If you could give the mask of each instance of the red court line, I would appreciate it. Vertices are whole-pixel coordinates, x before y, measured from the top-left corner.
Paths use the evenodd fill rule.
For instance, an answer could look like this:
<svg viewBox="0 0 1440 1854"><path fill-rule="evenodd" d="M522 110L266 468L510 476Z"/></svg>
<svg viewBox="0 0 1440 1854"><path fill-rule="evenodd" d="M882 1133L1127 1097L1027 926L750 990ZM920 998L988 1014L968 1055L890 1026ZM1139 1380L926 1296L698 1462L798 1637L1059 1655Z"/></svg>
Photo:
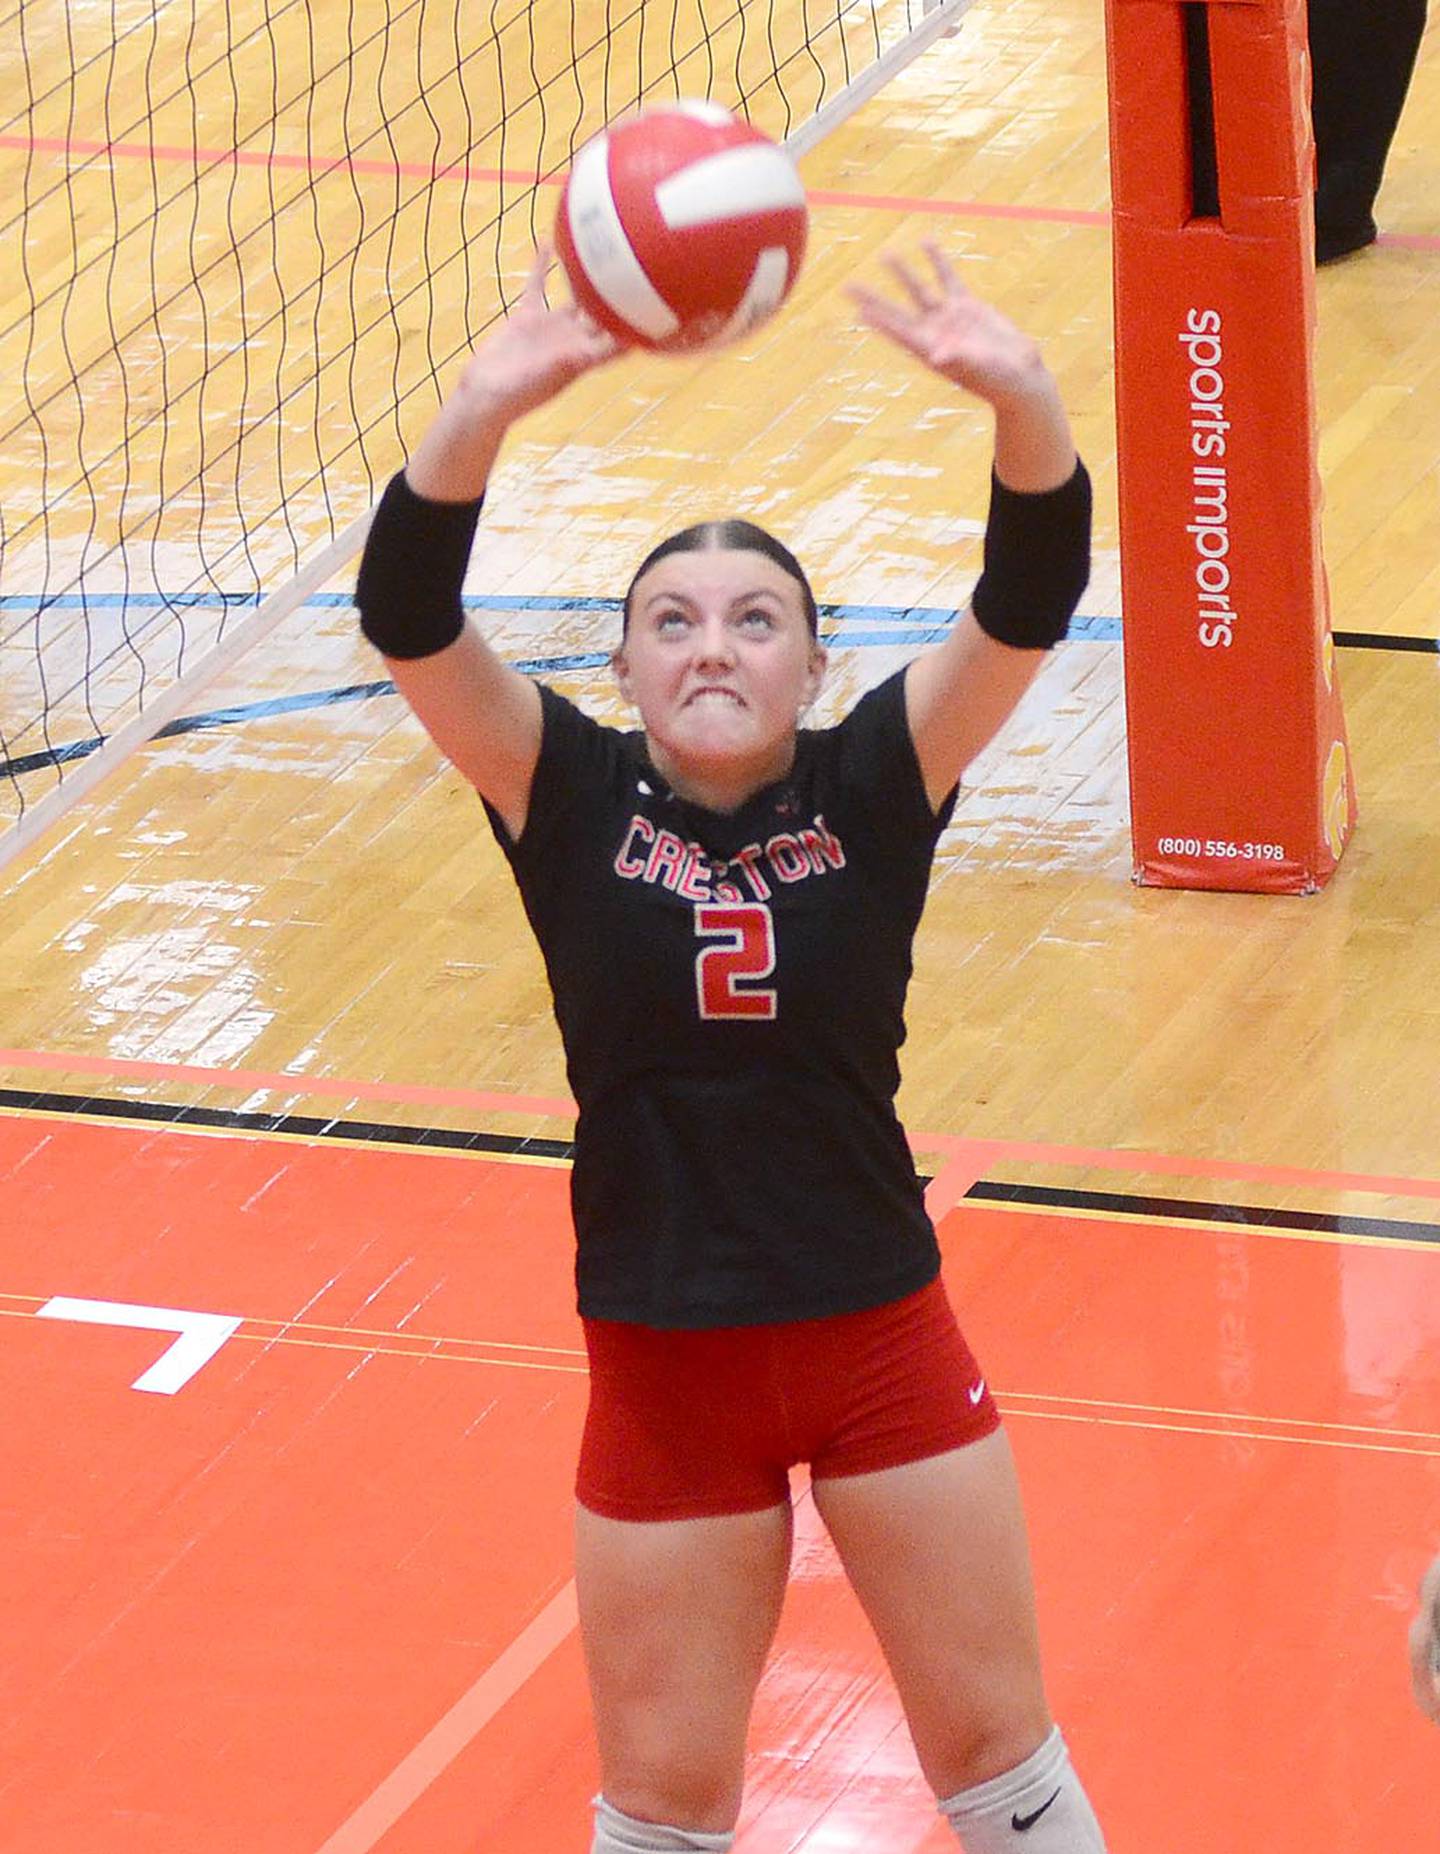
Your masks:
<svg viewBox="0 0 1440 1854"><path fill-rule="evenodd" d="M297 170L324 176L341 170L360 175L414 178L432 182L479 181L558 187L564 184L565 171L542 175L532 169L494 169L455 163L439 168L429 164L341 156L317 157L282 152L88 140L82 138L0 135L0 149L63 157L102 157L192 166L212 165ZM1109 211L985 201L939 199L905 195L874 195L831 189L810 189L808 198L817 205L906 214L923 213L944 216L1103 227L1112 223ZM1440 234L1381 233L1379 245L1440 252Z"/></svg>
<svg viewBox="0 0 1440 1854"><path fill-rule="evenodd" d="M316 1854L367 1854L445 1769L456 1760L491 1719L574 1630L579 1618L574 1580L570 1580L561 1589L467 1691L318 1850Z"/></svg>
<svg viewBox="0 0 1440 1854"><path fill-rule="evenodd" d="M347 156L317 157L283 152L92 140L74 137L32 137L0 134L0 149L63 156L109 156L116 159L178 164L194 167L224 165L252 168L305 171L323 176L335 172L424 179L436 182L451 180L503 181L515 185L563 185L564 173L544 177L532 170L483 168L457 162L438 169L433 163L410 163Z"/></svg>
<svg viewBox="0 0 1440 1854"><path fill-rule="evenodd" d="M910 1141L916 1149L951 1153L981 1167L974 1172L978 1179L994 1160L1093 1168L1099 1170L1282 1185L1389 1196L1440 1199L1440 1180L1386 1175L1357 1174L1252 1161L1209 1159L1128 1149L1088 1148L1041 1142L966 1139L962 1136L913 1133Z"/></svg>
<svg viewBox="0 0 1440 1854"><path fill-rule="evenodd" d="M71 137L31 137L0 134L0 149L47 155L170 163L193 167L230 165L249 168L299 170L323 177L335 172L418 179L431 182L475 181L558 187L564 184L565 170L543 176L533 169L494 169L455 163L447 166L339 156L319 157L269 151L158 145L136 142L108 142ZM808 198L817 206L848 207L898 213L918 213L1097 226L1109 225L1109 212L893 195L869 195L831 189L812 189Z"/></svg>
<svg viewBox="0 0 1440 1854"><path fill-rule="evenodd" d="M948 1162L932 1182L950 1192L967 1169L969 1182L947 1199L940 1215L996 1162L1082 1167L1124 1173L1178 1176L1421 1199L1440 1199L1440 1179L1366 1174L1122 1149L1082 1147L1046 1142L975 1139L960 1135L915 1131L909 1136L914 1150L945 1153ZM309 1076L301 1073L253 1071L35 1050L0 1048L0 1067L104 1076L115 1080L158 1081L335 1098L392 1102L574 1119L577 1111L570 1098Z"/></svg>
<svg viewBox="0 0 1440 1854"><path fill-rule="evenodd" d="M949 1159L931 1179L924 1193L925 1206L931 1221L937 1225L965 1196L968 1191L984 1174L984 1160L988 1155L977 1145L973 1150Z"/></svg>

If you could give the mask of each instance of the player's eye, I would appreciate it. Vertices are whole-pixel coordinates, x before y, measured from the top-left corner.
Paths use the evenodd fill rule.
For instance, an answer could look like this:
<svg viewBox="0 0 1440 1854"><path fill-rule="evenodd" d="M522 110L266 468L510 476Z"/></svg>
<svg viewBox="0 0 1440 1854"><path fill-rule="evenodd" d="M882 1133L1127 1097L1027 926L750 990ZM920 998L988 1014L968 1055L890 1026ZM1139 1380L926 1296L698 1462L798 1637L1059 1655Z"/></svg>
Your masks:
<svg viewBox="0 0 1440 1854"><path fill-rule="evenodd" d="M775 629L775 619L773 614L765 608L753 607L748 609L741 615L741 623L745 628L755 631L767 631Z"/></svg>
<svg viewBox="0 0 1440 1854"><path fill-rule="evenodd" d="M687 614L679 608L670 608L659 611L654 618L656 632L675 634L683 630L688 624Z"/></svg>

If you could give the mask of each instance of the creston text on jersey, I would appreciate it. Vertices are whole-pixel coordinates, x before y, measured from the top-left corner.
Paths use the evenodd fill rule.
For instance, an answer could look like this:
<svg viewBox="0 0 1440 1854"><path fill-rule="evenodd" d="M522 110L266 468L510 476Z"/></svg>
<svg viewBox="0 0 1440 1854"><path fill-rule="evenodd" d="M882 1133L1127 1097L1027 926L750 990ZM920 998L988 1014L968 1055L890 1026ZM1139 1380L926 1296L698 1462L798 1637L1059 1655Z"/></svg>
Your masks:
<svg viewBox="0 0 1440 1854"><path fill-rule="evenodd" d="M658 885L682 898L694 901L767 901L774 891L772 883L791 885L845 868L846 857L841 841L817 813L811 825L745 845L724 859L714 857L695 841L686 841L637 812L628 823L614 860L615 873L623 879Z"/></svg>

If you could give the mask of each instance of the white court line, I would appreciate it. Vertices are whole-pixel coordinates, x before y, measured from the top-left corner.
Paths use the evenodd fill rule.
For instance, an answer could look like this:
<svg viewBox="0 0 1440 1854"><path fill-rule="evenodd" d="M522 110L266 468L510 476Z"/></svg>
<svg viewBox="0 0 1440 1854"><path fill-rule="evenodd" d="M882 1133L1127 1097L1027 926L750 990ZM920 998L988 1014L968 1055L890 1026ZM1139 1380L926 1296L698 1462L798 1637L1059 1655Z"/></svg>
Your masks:
<svg viewBox="0 0 1440 1854"><path fill-rule="evenodd" d="M322 1845L316 1854L368 1854L389 1830L456 1759L503 1706L576 1628L579 1616L573 1579L556 1594L480 1677L336 1831Z"/></svg>

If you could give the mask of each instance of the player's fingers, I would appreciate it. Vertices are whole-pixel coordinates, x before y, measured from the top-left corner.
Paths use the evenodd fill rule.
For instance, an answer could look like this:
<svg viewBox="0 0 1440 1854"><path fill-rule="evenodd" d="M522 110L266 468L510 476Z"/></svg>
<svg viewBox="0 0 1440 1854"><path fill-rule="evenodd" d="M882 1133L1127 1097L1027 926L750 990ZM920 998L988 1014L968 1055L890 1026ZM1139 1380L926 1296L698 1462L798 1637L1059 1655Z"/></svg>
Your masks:
<svg viewBox="0 0 1440 1854"><path fill-rule="evenodd" d="M554 259L553 247L548 240L542 238L537 243L531 266L522 291L522 302L543 307L546 301L545 292L546 279Z"/></svg>
<svg viewBox="0 0 1440 1854"><path fill-rule="evenodd" d="M886 326L879 323L867 324L928 367L931 363L929 352L924 343L916 339L912 333L905 329Z"/></svg>
<svg viewBox="0 0 1440 1854"><path fill-rule="evenodd" d="M914 318L887 298L861 285L850 285L846 291L859 309L862 323L886 335L912 352L921 353L924 347L917 337Z"/></svg>
<svg viewBox="0 0 1440 1854"><path fill-rule="evenodd" d="M959 296L969 296L969 292L947 256L935 240L927 239L922 242L922 247L929 259L941 288L946 295Z"/></svg>
<svg viewBox="0 0 1440 1854"><path fill-rule="evenodd" d="M549 314L541 334L542 366L554 367L556 378L574 378L621 353L621 344L575 305L567 303Z"/></svg>
<svg viewBox="0 0 1440 1854"><path fill-rule="evenodd" d="M888 253L883 260L894 278L919 312L928 313L938 307L938 301L934 293L900 257Z"/></svg>
<svg viewBox="0 0 1440 1854"><path fill-rule="evenodd" d="M865 309L898 314L890 299L869 285L859 282L851 282L844 286L846 295L854 302Z"/></svg>
<svg viewBox="0 0 1440 1854"><path fill-rule="evenodd" d="M586 346L587 358L593 362L598 362L614 357L622 351L622 344L614 335L595 322L583 311L578 311L577 315Z"/></svg>
<svg viewBox="0 0 1440 1854"><path fill-rule="evenodd" d="M897 333L900 329L909 327L912 319L909 312L896 305L893 300L864 284L855 283L846 286L846 293L860 309L865 319L873 325Z"/></svg>

